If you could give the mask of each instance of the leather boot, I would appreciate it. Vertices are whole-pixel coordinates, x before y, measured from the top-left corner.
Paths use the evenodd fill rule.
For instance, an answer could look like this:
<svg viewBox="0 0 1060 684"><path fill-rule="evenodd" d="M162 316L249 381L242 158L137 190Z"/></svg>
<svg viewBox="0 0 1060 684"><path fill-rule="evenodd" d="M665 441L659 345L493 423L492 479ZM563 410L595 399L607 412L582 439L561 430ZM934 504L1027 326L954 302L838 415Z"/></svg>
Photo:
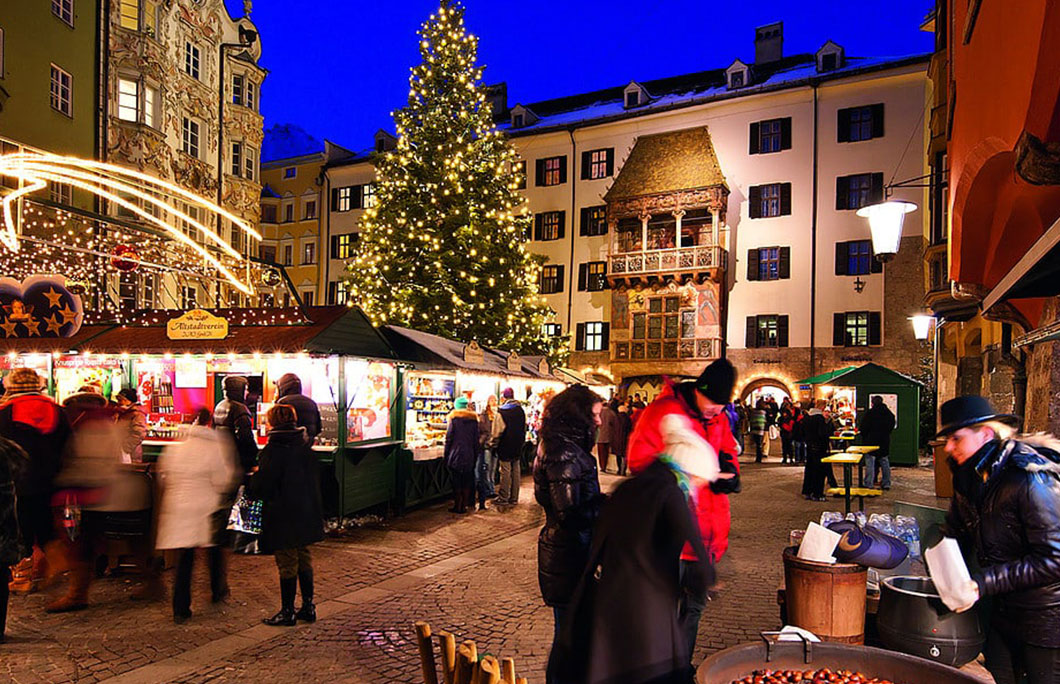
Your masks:
<svg viewBox="0 0 1060 684"><path fill-rule="evenodd" d="M298 577L280 578L281 600L282 606L279 612L270 618L264 618L262 623L272 626L294 626L296 623L296 615L294 606Z"/></svg>
<svg viewBox="0 0 1060 684"><path fill-rule="evenodd" d="M88 604L88 592L91 579L91 572L90 563L80 560L71 562L71 567L68 591L66 595L46 605L45 611L51 613L76 611L86 608Z"/></svg>
<svg viewBox="0 0 1060 684"><path fill-rule="evenodd" d="M36 584L33 580L33 562L31 558L27 558L20 561L11 568L11 575L12 579L7 583L9 592L17 594L27 594L33 592L36 588Z"/></svg>
<svg viewBox="0 0 1060 684"><path fill-rule="evenodd" d="M317 620L315 605L313 601L314 593L314 577L312 569L298 572L298 581L302 599L302 603L301 607L296 614L296 619L309 623L313 623Z"/></svg>

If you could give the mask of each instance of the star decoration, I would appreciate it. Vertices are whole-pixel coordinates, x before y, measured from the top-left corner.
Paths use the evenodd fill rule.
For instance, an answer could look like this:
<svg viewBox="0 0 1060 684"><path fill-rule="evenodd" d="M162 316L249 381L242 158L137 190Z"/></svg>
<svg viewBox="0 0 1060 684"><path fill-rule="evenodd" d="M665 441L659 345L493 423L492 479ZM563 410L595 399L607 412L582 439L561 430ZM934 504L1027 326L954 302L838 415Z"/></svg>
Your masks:
<svg viewBox="0 0 1060 684"><path fill-rule="evenodd" d="M54 287L51 287L44 295L49 301L49 308L58 308L63 296L62 293L56 292Z"/></svg>
<svg viewBox="0 0 1060 684"><path fill-rule="evenodd" d="M43 319L47 325L47 332L51 333L52 332L59 334L60 330L65 323L65 320L60 322L58 314L53 314L50 316Z"/></svg>
<svg viewBox="0 0 1060 684"><path fill-rule="evenodd" d="M74 322L77 316L77 312L69 308L69 305L64 304L64 307L57 312L63 317L65 323Z"/></svg>
<svg viewBox="0 0 1060 684"><path fill-rule="evenodd" d="M3 323L0 323L0 329L4 330L5 337L9 338L16 336L16 329L18 324L10 319L5 319Z"/></svg>
<svg viewBox="0 0 1060 684"><path fill-rule="evenodd" d="M30 337L36 337L40 336L40 331L41 321L30 316L28 321L23 321L22 325L26 327Z"/></svg>
<svg viewBox="0 0 1060 684"><path fill-rule="evenodd" d="M9 304L3 307L8 313L8 317L13 320L21 322L32 319L33 306L28 306L19 299L15 299Z"/></svg>

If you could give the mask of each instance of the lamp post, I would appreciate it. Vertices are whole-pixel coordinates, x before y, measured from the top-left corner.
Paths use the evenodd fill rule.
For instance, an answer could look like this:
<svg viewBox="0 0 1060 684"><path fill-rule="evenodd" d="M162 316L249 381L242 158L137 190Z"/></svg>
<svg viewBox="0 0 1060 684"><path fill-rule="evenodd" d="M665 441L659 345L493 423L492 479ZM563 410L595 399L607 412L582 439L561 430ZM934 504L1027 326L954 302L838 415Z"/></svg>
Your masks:
<svg viewBox="0 0 1060 684"><path fill-rule="evenodd" d="M902 200L888 200L881 203L866 206L856 211L858 216L869 220L873 249L877 259L885 263L894 258L900 246L905 215L913 211L918 207L915 203Z"/></svg>

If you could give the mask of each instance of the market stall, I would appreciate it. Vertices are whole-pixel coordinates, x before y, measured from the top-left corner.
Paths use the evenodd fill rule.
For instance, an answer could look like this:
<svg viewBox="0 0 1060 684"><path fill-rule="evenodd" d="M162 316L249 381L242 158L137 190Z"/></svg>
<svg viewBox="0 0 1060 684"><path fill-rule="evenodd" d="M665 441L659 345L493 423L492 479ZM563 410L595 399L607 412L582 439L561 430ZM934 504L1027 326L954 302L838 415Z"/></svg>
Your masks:
<svg viewBox="0 0 1060 684"><path fill-rule="evenodd" d="M528 421L541 407L549 389L553 392L563 388L563 383L548 375L540 373L517 355L482 348L473 342L466 344L423 332L395 326L385 326L382 331L400 360L412 366L405 373L404 425L406 438L403 471L398 480L398 505L400 509L448 495L451 490L449 475L444 466L443 452L448 413L457 397L466 396L478 412L483 409L490 396L499 397L503 388L512 387L516 397L527 407Z"/></svg>
<svg viewBox="0 0 1060 684"><path fill-rule="evenodd" d="M52 393L60 400L90 383L110 397L123 387L134 387L148 420L148 438L143 442L144 461L153 461L166 445L181 438L184 425L198 408L212 408L223 398L223 378L236 374L248 379L247 399L260 446L265 443L264 415L277 399L276 381L284 374L293 373L302 381L302 392L318 403L324 427L314 447L325 466L324 493L330 510L345 514L390 501L394 494L396 447L400 442L400 420L394 409L401 375L389 346L358 310L345 307L314 307L302 312L295 309L246 309L143 312L124 325L104 327L64 340L7 339L6 363L40 364L43 357Z"/></svg>
<svg viewBox="0 0 1060 684"><path fill-rule="evenodd" d="M799 385L810 385L816 387L820 396L829 402L840 421L842 428L854 437L853 431L874 396L880 396L896 418L896 426L890 441L890 460L891 464L912 465L917 464L920 441L920 383L914 379L871 362L857 367L848 367L810 378L798 381Z"/></svg>

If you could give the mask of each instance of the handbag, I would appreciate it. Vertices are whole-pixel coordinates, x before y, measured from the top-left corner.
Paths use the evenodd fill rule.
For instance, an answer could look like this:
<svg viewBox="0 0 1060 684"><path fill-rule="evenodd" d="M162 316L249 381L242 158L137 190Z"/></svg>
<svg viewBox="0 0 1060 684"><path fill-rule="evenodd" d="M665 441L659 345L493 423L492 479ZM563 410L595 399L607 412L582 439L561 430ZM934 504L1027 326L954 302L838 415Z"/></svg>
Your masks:
<svg viewBox="0 0 1060 684"><path fill-rule="evenodd" d="M780 437L779 428L775 425L770 425L768 431L770 439L775 440Z"/></svg>
<svg viewBox="0 0 1060 684"><path fill-rule="evenodd" d="M261 500L250 499L246 495L244 486L240 486L236 499L231 509L226 529L247 534L260 535L262 530L262 512L263 504Z"/></svg>

